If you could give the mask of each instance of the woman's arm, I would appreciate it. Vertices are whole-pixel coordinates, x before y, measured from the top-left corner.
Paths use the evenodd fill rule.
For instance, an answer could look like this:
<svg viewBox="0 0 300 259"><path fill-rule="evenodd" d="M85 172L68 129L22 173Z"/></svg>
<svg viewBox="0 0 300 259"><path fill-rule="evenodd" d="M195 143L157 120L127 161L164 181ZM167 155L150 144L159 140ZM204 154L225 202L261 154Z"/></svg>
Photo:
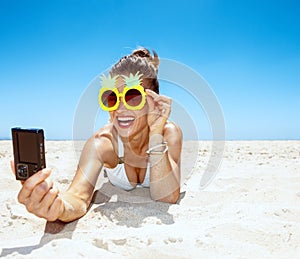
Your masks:
<svg viewBox="0 0 300 259"><path fill-rule="evenodd" d="M149 154L149 159L151 167L150 180L150 192L151 196L154 200L158 200L164 202L172 203L176 203L179 197L180 191L180 160L182 145L182 133L179 127L172 123L168 123L165 127L164 132L160 133L156 131L150 131L149 147L153 147L162 143L166 141L168 150L164 153L160 153L159 151L163 152L166 147L159 148L154 150L159 152L154 152Z"/></svg>
<svg viewBox="0 0 300 259"><path fill-rule="evenodd" d="M148 89L147 88L148 118L148 123L150 131L149 136L149 149L153 151L149 153L149 159L151 167L150 176L150 194L153 199L165 202L174 203L178 201L180 190L180 160L182 145L182 133L180 128L173 123L168 123L167 121L171 112L171 105L172 101L169 97L158 94ZM157 147L157 145L163 144L163 142L166 142L166 146Z"/></svg>
<svg viewBox="0 0 300 259"><path fill-rule="evenodd" d="M58 219L68 222L83 216L86 212L92 197L95 182L102 167L101 159L97 155L97 145L101 145L101 140L97 141L93 136L86 143L82 152L79 165L74 179L68 190L63 194L59 193L58 189L53 188L53 182L49 178L51 170L47 168L40 171L30 177L25 181L21 181L22 187L18 195L18 201L23 204L29 212L39 217L44 218L49 221L54 221ZM15 172L14 164L11 162L12 171Z"/></svg>
<svg viewBox="0 0 300 259"><path fill-rule="evenodd" d="M113 150L111 132L111 126L106 125L96 134L87 141L83 149L75 176L70 186L66 192L62 194L55 188L53 182L49 178L51 170L47 168L41 170L27 179L26 181L21 181L22 187L18 194L18 201L25 206L28 211L39 217L44 218L49 221L54 221L58 219L67 222L74 220L82 216L86 213L91 201L96 181L104 163L116 164L118 159ZM13 172L15 173L14 163L11 160L11 167Z"/></svg>
<svg viewBox="0 0 300 259"><path fill-rule="evenodd" d="M58 218L59 220L67 222L74 220L81 217L86 214L91 201L95 185L99 174L103 166L103 162L110 153L109 149L112 145L110 140L104 136L97 137L97 134L88 140L85 145L83 149L75 176L69 188L61 197L63 201L64 206L61 214Z"/></svg>

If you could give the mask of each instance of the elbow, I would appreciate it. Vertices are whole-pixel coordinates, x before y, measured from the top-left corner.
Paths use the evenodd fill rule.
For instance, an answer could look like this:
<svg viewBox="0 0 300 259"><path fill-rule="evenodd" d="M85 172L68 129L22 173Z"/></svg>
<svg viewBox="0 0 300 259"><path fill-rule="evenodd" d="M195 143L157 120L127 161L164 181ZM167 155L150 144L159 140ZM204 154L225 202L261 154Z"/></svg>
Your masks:
<svg viewBox="0 0 300 259"><path fill-rule="evenodd" d="M164 202L165 203L176 204L178 201L180 196L180 192L179 188L177 188L179 189L174 192L166 196L162 197L160 196L159 198L157 195L153 194L151 194L151 198L156 201Z"/></svg>
<svg viewBox="0 0 300 259"><path fill-rule="evenodd" d="M162 202L164 202L172 204L176 204L178 202L180 194L179 191L175 193L174 193L171 195L167 197L166 197L165 201L163 198Z"/></svg>

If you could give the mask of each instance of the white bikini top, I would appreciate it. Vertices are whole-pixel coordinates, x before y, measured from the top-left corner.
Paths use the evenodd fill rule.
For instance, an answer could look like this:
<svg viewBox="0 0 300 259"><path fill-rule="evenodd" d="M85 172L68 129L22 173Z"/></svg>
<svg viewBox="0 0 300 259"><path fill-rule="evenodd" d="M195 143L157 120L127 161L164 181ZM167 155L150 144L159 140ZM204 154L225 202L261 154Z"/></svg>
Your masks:
<svg viewBox="0 0 300 259"><path fill-rule="evenodd" d="M135 188L131 185L129 181L126 173L124 164L123 162L119 162L119 164L114 168L108 168L104 167L104 171L107 175L111 183L116 186L122 189L127 190L131 190ZM137 185L137 187L150 187L150 163L148 163L145 176L143 183ZM118 153L119 161L123 161L122 160L124 156L124 148L123 143L120 137L118 135Z"/></svg>

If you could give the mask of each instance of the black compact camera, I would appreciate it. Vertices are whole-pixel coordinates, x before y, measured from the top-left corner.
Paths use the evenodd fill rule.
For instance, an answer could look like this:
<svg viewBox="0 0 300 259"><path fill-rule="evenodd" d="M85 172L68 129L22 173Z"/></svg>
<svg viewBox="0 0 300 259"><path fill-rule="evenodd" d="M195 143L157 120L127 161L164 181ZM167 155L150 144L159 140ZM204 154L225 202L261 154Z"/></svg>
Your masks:
<svg viewBox="0 0 300 259"><path fill-rule="evenodd" d="M25 180L40 170L46 167L45 154L44 137L44 133L43 129L31 129L15 128L11 129L12 134L14 161L16 176L16 180Z"/></svg>

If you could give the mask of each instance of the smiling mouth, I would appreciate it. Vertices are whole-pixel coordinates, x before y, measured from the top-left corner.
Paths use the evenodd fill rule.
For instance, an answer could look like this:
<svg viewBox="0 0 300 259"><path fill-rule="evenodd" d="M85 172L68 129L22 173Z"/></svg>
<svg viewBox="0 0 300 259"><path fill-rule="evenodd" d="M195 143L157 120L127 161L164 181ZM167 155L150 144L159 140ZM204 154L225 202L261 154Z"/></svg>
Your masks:
<svg viewBox="0 0 300 259"><path fill-rule="evenodd" d="M121 116L123 117L118 116L117 118L118 124L120 127L125 128L130 127L133 123L135 119L134 117L130 116Z"/></svg>

